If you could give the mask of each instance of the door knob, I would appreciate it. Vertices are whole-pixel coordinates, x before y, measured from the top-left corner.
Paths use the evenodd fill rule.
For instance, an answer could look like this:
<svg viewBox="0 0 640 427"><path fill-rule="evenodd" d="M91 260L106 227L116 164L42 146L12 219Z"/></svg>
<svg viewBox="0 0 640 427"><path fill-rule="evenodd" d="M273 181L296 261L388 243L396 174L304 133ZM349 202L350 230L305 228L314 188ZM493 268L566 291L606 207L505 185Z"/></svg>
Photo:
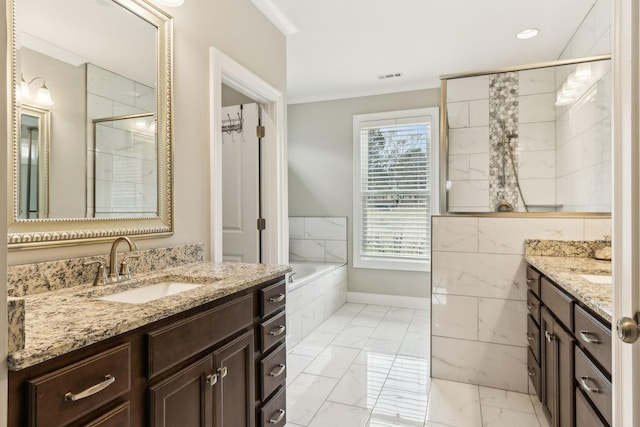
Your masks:
<svg viewBox="0 0 640 427"><path fill-rule="evenodd" d="M620 340L626 343L634 343L638 338L640 334L640 327L637 320L626 317L621 317L617 322L617 334ZM636 315L636 319L637 319L638 315Z"/></svg>

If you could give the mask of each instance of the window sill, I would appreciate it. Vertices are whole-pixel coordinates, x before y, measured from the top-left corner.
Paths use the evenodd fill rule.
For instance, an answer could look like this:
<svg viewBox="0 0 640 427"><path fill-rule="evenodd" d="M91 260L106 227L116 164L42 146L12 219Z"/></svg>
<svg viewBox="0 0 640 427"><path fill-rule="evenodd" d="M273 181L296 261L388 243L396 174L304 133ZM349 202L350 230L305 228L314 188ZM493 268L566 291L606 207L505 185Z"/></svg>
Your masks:
<svg viewBox="0 0 640 427"><path fill-rule="evenodd" d="M353 263L353 268L368 269L394 270L399 271L431 272L431 265L430 261L422 261L422 262L410 260L367 258L356 258Z"/></svg>

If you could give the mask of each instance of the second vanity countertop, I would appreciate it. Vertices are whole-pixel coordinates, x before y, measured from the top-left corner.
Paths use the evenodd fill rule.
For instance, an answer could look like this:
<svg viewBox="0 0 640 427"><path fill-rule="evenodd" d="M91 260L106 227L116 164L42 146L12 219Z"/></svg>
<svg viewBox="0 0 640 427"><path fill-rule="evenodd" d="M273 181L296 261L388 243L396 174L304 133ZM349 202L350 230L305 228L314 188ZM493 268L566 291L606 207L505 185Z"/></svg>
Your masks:
<svg viewBox="0 0 640 427"><path fill-rule="evenodd" d="M25 296L25 349L8 354L7 362L10 370L20 370L89 345L199 306L283 275L291 269L287 266L275 265L199 262L139 275L129 281L113 284L94 286L87 284L60 290ZM155 278L175 277L184 282L190 282L203 285L198 288L140 304L132 304L98 300L97 298L126 290L138 283L153 283Z"/></svg>
<svg viewBox="0 0 640 427"><path fill-rule="evenodd" d="M525 255L525 261L534 267L554 282L607 321L612 322L612 284L596 283L587 280L579 275L611 275L611 262L597 260L592 258L551 256L539 256Z"/></svg>

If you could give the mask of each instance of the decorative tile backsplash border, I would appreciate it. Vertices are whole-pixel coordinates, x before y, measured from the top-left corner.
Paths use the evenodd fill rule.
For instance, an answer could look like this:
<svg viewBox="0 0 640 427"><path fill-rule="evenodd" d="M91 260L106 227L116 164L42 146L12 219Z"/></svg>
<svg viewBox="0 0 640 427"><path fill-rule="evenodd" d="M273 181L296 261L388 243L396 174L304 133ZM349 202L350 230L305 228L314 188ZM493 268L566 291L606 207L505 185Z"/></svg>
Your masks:
<svg viewBox="0 0 640 427"><path fill-rule="evenodd" d="M8 266L7 279L8 296L17 297L61 289L92 282L96 275L96 266L85 266L84 263L94 261L100 261L108 265L108 255L94 256L20 265ZM202 243L165 248L156 248L136 251L128 254L141 256L128 262L133 273L143 273L181 265L193 262L204 261L204 247Z"/></svg>
<svg viewBox="0 0 640 427"><path fill-rule="evenodd" d="M289 217L289 261L340 263L347 263L347 217Z"/></svg>
<svg viewBox="0 0 640 427"><path fill-rule="evenodd" d="M536 256L572 257L586 258L593 256L596 245L601 244L596 241L562 240L525 240L525 255Z"/></svg>

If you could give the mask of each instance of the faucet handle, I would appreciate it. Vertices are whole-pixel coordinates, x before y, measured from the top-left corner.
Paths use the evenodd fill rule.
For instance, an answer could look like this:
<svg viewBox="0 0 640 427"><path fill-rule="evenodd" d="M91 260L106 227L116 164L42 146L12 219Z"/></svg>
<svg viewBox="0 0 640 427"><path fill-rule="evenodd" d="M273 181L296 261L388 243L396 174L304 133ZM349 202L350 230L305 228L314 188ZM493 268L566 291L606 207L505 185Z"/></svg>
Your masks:
<svg viewBox="0 0 640 427"><path fill-rule="evenodd" d="M140 257L140 255L131 255L127 256L124 256L122 261L120 262L119 275L121 277L123 277L127 279L131 279L132 278L132 274L129 268L129 266L127 262L128 259L136 259Z"/></svg>
<svg viewBox="0 0 640 427"><path fill-rule="evenodd" d="M108 281L108 276L104 261L89 261L82 264L86 266L97 264L98 266L97 273L94 279L93 285L95 286L107 283Z"/></svg>

